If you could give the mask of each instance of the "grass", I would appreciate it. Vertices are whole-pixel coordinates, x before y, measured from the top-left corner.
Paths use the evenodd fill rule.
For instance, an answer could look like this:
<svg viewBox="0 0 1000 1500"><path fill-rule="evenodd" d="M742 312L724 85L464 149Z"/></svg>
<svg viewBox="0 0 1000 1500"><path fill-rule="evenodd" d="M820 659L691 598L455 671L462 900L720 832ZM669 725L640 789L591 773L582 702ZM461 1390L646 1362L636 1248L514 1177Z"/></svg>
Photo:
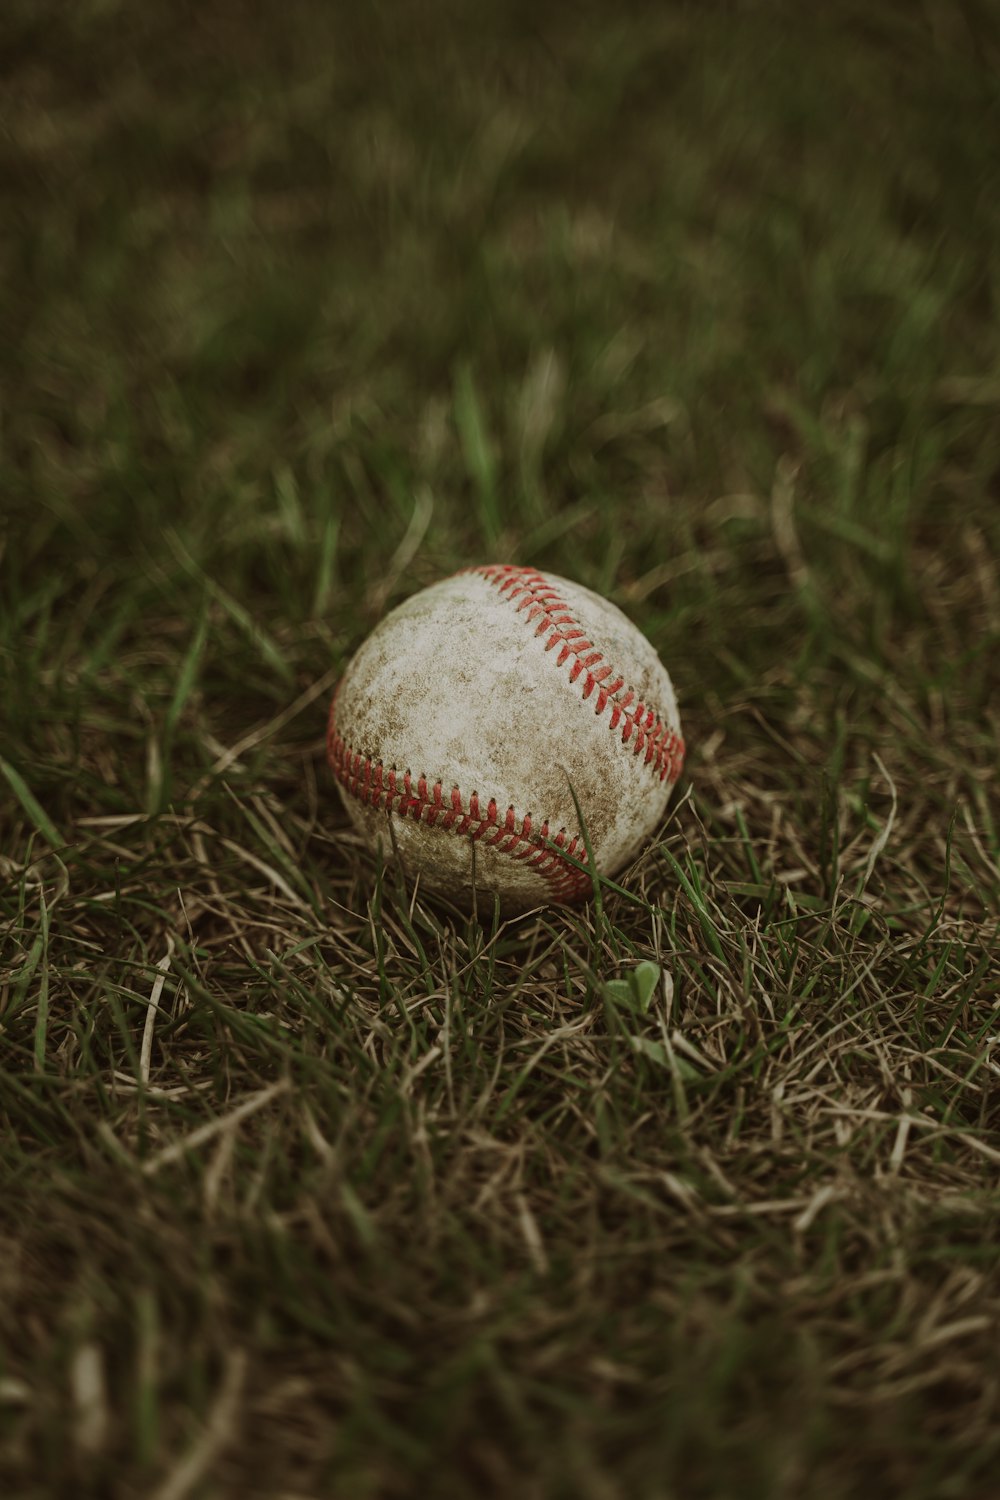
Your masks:
<svg viewBox="0 0 1000 1500"><path fill-rule="evenodd" d="M997 803L1000 445L998 27L987 3L649 6L325 7L292 0L253 21L236 5L12 2L3 14L0 465L0 1490L21 1497L566 1497L987 1500L1000 1464L1000 996ZM343 663L384 609L451 569L486 557L532 563L606 591L649 633L676 680L690 752L685 781L657 841L595 908L548 911L503 927L415 900L351 835L323 759L324 709Z"/></svg>

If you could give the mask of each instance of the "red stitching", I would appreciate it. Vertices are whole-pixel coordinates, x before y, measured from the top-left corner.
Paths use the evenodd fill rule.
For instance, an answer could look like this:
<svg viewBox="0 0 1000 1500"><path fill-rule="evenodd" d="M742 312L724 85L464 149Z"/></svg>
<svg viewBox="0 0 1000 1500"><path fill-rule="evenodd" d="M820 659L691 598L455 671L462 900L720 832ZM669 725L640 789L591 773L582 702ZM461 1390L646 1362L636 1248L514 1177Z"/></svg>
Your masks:
<svg viewBox="0 0 1000 1500"><path fill-rule="evenodd" d="M551 901L563 903L585 898L593 892L590 875L570 862L573 858L586 865L587 854L580 833L569 838L563 828L551 836L547 820L536 830L530 813L518 820L513 806L501 814L493 797L483 810L478 793L473 792L466 806L458 786L447 793L441 780L429 784L425 773L414 779L409 768L402 774L351 749L336 729L337 688L330 709L327 737L328 757L335 776L347 793L363 804L463 835L524 863L547 882ZM636 694L619 675L609 682L614 670L586 636L550 579L533 570L506 565L486 565L463 570L483 577L523 613L535 636L546 634L545 652L560 646L554 664L561 668L572 659L568 677L575 685L582 676L581 695L584 701L594 697L594 712L601 717L610 704L609 727L614 733L622 725L620 738L662 780L677 781L684 763L684 740L645 703L635 703Z"/></svg>
<svg viewBox="0 0 1000 1500"><path fill-rule="evenodd" d="M512 806L502 813L492 797L484 809L477 792L472 793L467 808L457 787L446 793L441 780L430 785L425 775L414 778L408 769L400 779L395 767L386 770L381 763L365 758L348 746L336 728L335 715L337 699L335 694L329 714L327 738L328 757L335 776L350 796L366 805L434 826L439 822L441 826L524 862L547 882L551 901L562 903L582 899L592 892L591 876L568 861L573 858L586 864L586 851L578 834L567 840L566 830L559 830L551 840L547 820L536 831L530 813L519 820Z"/></svg>
<svg viewBox="0 0 1000 1500"><path fill-rule="evenodd" d="M568 679L575 684L582 678L582 700L590 699L596 687L595 714L602 716L610 703L609 729L616 732L621 724L621 743L630 745L633 755L644 754L643 761L659 779L675 783L683 767L685 748L683 739L648 706L640 701L632 708L636 695L620 675L608 684L613 668L605 662L603 652L596 650L551 581L533 569L493 563L464 570L482 577L512 602L520 613L526 611L529 624L538 621L533 633L538 636L549 633L544 648L547 653L559 645L555 666L564 667L573 657Z"/></svg>

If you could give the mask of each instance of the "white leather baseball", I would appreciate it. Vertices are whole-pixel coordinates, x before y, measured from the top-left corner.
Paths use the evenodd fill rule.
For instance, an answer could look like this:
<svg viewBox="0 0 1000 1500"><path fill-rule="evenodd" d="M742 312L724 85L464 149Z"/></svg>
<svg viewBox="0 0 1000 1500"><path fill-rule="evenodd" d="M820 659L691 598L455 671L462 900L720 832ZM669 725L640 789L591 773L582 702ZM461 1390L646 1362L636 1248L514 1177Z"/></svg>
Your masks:
<svg viewBox="0 0 1000 1500"><path fill-rule="evenodd" d="M683 763L684 750L673 686L652 645L616 607L581 585L527 568L490 565L465 570L416 594L383 618L348 665L330 707L328 755L352 822L369 843L399 854L410 877L419 876L421 887L470 905L472 886L487 894L498 893L505 911L586 898L592 891L582 830L570 787L576 792L598 871L610 875L621 869L656 829Z"/></svg>

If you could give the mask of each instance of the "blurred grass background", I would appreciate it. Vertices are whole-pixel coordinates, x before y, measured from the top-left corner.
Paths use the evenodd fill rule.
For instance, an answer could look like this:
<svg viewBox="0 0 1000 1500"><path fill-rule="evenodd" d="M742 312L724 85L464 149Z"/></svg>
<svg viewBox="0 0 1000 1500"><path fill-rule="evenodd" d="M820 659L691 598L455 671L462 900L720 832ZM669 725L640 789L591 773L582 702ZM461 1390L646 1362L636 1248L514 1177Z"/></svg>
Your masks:
<svg viewBox="0 0 1000 1500"><path fill-rule="evenodd" d="M992 1496L999 1457L997 747L1000 520L1000 23L988 1L754 3L241 5L7 0L0 23L0 1171L0 1484L20 1496L566 1496ZM551 913L497 932L407 900L350 837L322 757L325 704L342 663L385 608L452 568L494 557L555 570L612 596L652 637L676 681L690 750L686 785L659 842L600 913ZM647 1012L607 988L644 960L662 974Z"/></svg>

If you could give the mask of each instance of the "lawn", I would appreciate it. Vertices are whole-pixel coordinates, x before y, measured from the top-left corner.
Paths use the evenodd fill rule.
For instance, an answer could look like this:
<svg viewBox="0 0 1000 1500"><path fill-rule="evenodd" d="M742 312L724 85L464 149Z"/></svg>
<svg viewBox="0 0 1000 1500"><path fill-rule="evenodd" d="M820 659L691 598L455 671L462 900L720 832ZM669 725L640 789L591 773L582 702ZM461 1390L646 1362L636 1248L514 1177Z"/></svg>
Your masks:
<svg viewBox="0 0 1000 1500"><path fill-rule="evenodd" d="M0 1489L13 1500L854 1500L988 1500L1000 1491L1000 19L989 0L570 4L568 0L242 6L234 0L5 0L0 27ZM343 665L386 609L453 570L482 560L531 564L604 592L650 637L673 676L688 747L687 767L654 843L599 901L504 922L424 900L352 833L324 756L325 713Z"/></svg>

